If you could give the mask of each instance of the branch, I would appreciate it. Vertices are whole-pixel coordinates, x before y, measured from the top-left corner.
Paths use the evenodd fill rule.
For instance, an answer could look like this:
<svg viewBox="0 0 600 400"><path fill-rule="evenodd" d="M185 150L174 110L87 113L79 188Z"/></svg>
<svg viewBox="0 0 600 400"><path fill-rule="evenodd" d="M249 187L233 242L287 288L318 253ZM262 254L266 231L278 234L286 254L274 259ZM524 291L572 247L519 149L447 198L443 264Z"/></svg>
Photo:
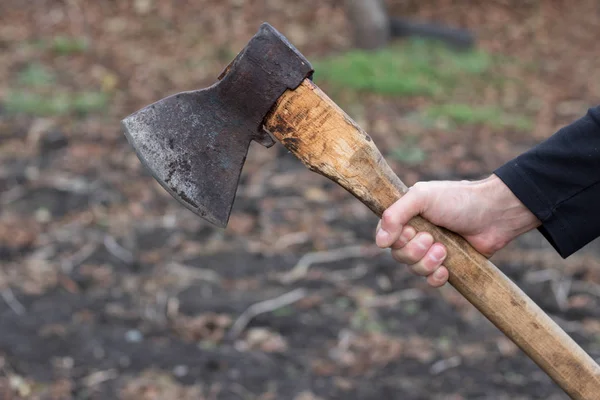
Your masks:
<svg viewBox="0 0 600 400"><path fill-rule="evenodd" d="M127 264L134 264L135 258L132 252L119 245L115 239L111 235L106 235L104 239L104 245L108 252L120 260Z"/></svg>
<svg viewBox="0 0 600 400"><path fill-rule="evenodd" d="M284 294L278 297L253 304L249 307L240 315L231 328L228 335L232 339L236 339L239 335L253 318L260 314L267 313L294 303L307 296L305 289L301 288Z"/></svg>
<svg viewBox="0 0 600 400"><path fill-rule="evenodd" d="M77 267L84 262L95 252L98 247L98 243L88 243L69 257L69 258L61 263L61 268L63 273L67 274L71 273L73 269Z"/></svg>
<svg viewBox="0 0 600 400"><path fill-rule="evenodd" d="M285 284L290 284L306 277L309 269L312 264L318 263L339 261L344 259L357 258L375 255L378 248L374 247L354 246L350 246L333 250L309 253L305 254L290 271L281 275L279 281Z"/></svg>
<svg viewBox="0 0 600 400"><path fill-rule="evenodd" d="M26 311L25 307L18 301L14 295L13 291L8 287L0 290L0 295L11 309L18 315L25 315Z"/></svg>

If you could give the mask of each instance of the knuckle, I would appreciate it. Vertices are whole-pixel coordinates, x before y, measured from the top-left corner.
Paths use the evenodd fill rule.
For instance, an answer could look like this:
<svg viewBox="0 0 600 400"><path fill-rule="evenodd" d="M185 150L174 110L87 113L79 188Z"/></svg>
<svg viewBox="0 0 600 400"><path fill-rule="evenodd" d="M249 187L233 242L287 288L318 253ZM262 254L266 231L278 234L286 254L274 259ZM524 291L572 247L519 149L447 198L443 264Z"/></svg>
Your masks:
<svg viewBox="0 0 600 400"><path fill-rule="evenodd" d="M419 276L423 276L423 275L418 269L413 266L409 266L409 271L414 275Z"/></svg>
<svg viewBox="0 0 600 400"><path fill-rule="evenodd" d="M393 259L397 262L400 263L404 263L403 257L399 254L396 252L392 252L391 254Z"/></svg>
<svg viewBox="0 0 600 400"><path fill-rule="evenodd" d="M423 271L429 275L435 271L437 267L436 263L427 258L422 258L419 263Z"/></svg>
<svg viewBox="0 0 600 400"><path fill-rule="evenodd" d="M414 264L418 263L421 261L422 257L422 250L420 249L416 246L410 246L405 249L405 257L409 260Z"/></svg>
<svg viewBox="0 0 600 400"><path fill-rule="evenodd" d="M419 260L426 256L427 253L431 247L433 240L429 237L427 233L420 233L412 239L406 247L406 251L409 256L416 260Z"/></svg>
<svg viewBox="0 0 600 400"><path fill-rule="evenodd" d="M416 236L416 232L415 229L410 226L405 226L402 231L400 238L404 243L405 244L409 242L411 240Z"/></svg>
<svg viewBox="0 0 600 400"><path fill-rule="evenodd" d="M384 224L388 227L393 226L396 224L396 216L392 209L388 209L383 212L381 220L382 220L382 224Z"/></svg>
<svg viewBox="0 0 600 400"><path fill-rule="evenodd" d="M429 275L430 274L434 272L438 267L437 263L434 262L427 258L423 258L420 262L421 267L424 272Z"/></svg>
<svg viewBox="0 0 600 400"><path fill-rule="evenodd" d="M421 276L428 276L429 274L429 272L423 268L422 264L421 263L417 263L410 266L411 271L416 275Z"/></svg>
<svg viewBox="0 0 600 400"><path fill-rule="evenodd" d="M406 252L401 249L397 250L393 250L391 253L393 259L400 263L405 264L412 264L411 258L407 257Z"/></svg>
<svg viewBox="0 0 600 400"><path fill-rule="evenodd" d="M403 249L406 245L407 242L403 240L400 238L393 244L392 244L391 248L394 250L399 250Z"/></svg>
<svg viewBox="0 0 600 400"><path fill-rule="evenodd" d="M422 194L425 190L427 186L427 182L425 182L419 181L421 182L416 182L411 188L411 192L415 194Z"/></svg>

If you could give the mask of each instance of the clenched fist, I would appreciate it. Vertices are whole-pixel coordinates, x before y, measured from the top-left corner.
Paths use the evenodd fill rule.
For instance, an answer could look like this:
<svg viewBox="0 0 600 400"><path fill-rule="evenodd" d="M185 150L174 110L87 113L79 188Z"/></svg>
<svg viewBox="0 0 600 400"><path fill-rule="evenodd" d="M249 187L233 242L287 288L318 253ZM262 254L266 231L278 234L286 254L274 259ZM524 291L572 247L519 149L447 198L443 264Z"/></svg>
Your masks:
<svg viewBox="0 0 600 400"><path fill-rule="evenodd" d="M516 237L539 226L541 222L528 210L495 174L485 179L477 181L440 181L420 182L411 187L407 193L384 212L377 227L376 242L380 248L391 248L392 255L398 262L407 264L413 273L426 277L429 284L435 288L446 284L449 272L443 264L448 251L442 243L434 243L433 237L425 232L418 232L406 223L413 217L419 215L434 224L448 229L461 235L478 251L488 257L505 246Z"/></svg>

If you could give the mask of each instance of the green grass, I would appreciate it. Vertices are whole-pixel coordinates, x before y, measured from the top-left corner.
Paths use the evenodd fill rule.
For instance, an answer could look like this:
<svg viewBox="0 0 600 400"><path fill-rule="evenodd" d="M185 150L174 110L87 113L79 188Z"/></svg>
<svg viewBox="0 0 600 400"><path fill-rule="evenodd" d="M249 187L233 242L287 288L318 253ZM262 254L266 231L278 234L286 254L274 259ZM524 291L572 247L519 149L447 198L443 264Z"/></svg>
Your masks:
<svg viewBox="0 0 600 400"><path fill-rule="evenodd" d="M12 91L7 97L4 103L5 110L9 114L23 114L37 116L44 116L65 115L69 110L70 106L68 96L64 95L45 96L37 93L25 91Z"/></svg>
<svg viewBox="0 0 600 400"><path fill-rule="evenodd" d="M30 87L41 87L49 85L55 82L55 78L54 74L49 71L46 67L39 63L32 63L27 65L27 67L20 72L18 76L18 82L22 85Z"/></svg>
<svg viewBox="0 0 600 400"><path fill-rule="evenodd" d="M46 117L51 116L74 115L84 115L105 110L108 104L109 96L100 90L82 91L72 91L67 88L61 87L57 78L58 74L43 63L36 61L28 64L20 71L14 80L11 88L3 99L3 106L7 113ZM89 44L86 38L82 36L69 36L59 35L47 39L25 42L22 46L32 46L35 50L36 54L45 52L57 55L69 55L87 52Z"/></svg>
<svg viewBox="0 0 600 400"><path fill-rule="evenodd" d="M437 120L442 119L458 125L484 124L493 128L513 128L523 130L528 130L532 128L533 124L531 120L524 116L515 116L504 112L501 108L492 106L474 106L462 103L449 103L445 104L430 106L424 110L425 117Z"/></svg>
<svg viewBox="0 0 600 400"><path fill-rule="evenodd" d="M403 146L392 150L390 156L394 159L408 165L416 165L420 164L425 161L427 156L425 152L419 147L415 143L417 137L411 136L405 138Z"/></svg>
<svg viewBox="0 0 600 400"><path fill-rule="evenodd" d="M31 49L37 52L44 52L53 53L56 55L68 55L86 53L90 47L90 43L87 37L81 36L56 35L56 36L26 41L19 44L20 47L26 49Z"/></svg>
<svg viewBox="0 0 600 400"><path fill-rule="evenodd" d="M103 111L107 107L109 97L106 93L99 91L87 91L73 92L62 90L57 86L55 73L41 63L34 62L26 66L17 76L16 83L6 96L3 103L6 112L10 114L20 114L43 117L52 116L59 116L68 114L77 115L86 115L93 112Z"/></svg>
<svg viewBox="0 0 600 400"><path fill-rule="evenodd" d="M57 36L47 43L46 46L56 53L62 55L68 55L72 54L83 53L88 50L89 44L86 38L82 37L74 37L64 36L60 35L62 36Z"/></svg>
<svg viewBox="0 0 600 400"><path fill-rule="evenodd" d="M108 103L108 98L107 94L102 92L97 92L90 91L86 92L75 93L71 98L70 107L73 112L84 115L93 112L102 111L107 107Z"/></svg>
<svg viewBox="0 0 600 400"><path fill-rule="evenodd" d="M421 40L412 40L400 46L392 46L375 51L352 50L346 53L337 55L314 62L316 82L323 81L339 89L352 89L390 95L417 95L436 96L453 89L476 76L484 77L493 64L494 58L482 51L456 52L435 43Z"/></svg>
<svg viewBox="0 0 600 400"><path fill-rule="evenodd" d="M5 110L9 114L21 114L44 117L45 116L59 116L69 114L76 114L83 115L104 110L107 106L108 102L108 97L105 93L97 92L65 93L42 94L23 90L17 90L9 93L4 103Z"/></svg>
<svg viewBox="0 0 600 400"><path fill-rule="evenodd" d="M344 108L350 107L347 100L359 102L361 93L372 93L385 96L402 97L418 96L428 98L431 105L423 105L416 113L419 122L431 125L440 121L450 128L467 124L481 124L500 129L511 128L521 130L531 129L533 123L525 116L507 112L497 105L483 106L477 103L484 90L502 91L513 79L502 75L502 67L507 63L523 63L503 56L489 54L481 50L456 51L436 42L419 39L404 42L373 51L355 50L314 61L315 83L326 86L335 100L343 103ZM418 164L424 160L424 154L416 147L402 149L392 155L407 164Z"/></svg>

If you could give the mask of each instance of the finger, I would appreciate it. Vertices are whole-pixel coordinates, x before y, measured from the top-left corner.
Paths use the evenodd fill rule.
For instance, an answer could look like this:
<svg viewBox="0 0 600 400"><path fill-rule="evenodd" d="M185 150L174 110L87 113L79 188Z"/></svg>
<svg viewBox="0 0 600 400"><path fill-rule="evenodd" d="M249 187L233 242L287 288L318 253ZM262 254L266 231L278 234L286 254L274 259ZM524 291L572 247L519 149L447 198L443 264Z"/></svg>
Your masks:
<svg viewBox="0 0 600 400"><path fill-rule="evenodd" d="M422 210L424 206L423 201L423 197L420 190L411 189L387 209L383 212L380 228L376 236L376 242L379 247L383 248L388 247L398 239L401 233L403 226L413 217L419 214Z"/></svg>
<svg viewBox="0 0 600 400"><path fill-rule="evenodd" d="M428 276L435 272L436 270L440 268L442 264L446 257L446 251L443 245L436 243L431 246L423 257L414 264L410 266L411 271L417 275L424 276Z"/></svg>
<svg viewBox="0 0 600 400"><path fill-rule="evenodd" d="M392 250L392 257L399 262L411 265L418 263L427 253L429 249L434 243L433 237L428 232L420 232L401 249Z"/></svg>
<svg viewBox="0 0 600 400"><path fill-rule="evenodd" d="M400 236L399 239L390 246L393 249L400 249L404 247L407 243L415 237L417 232L416 231L412 226L407 225L403 228Z"/></svg>
<svg viewBox="0 0 600 400"><path fill-rule="evenodd" d="M439 268L432 274L427 277L427 282L430 286L435 287L440 287L444 285L448 281L449 273L446 267L442 265L440 268Z"/></svg>

